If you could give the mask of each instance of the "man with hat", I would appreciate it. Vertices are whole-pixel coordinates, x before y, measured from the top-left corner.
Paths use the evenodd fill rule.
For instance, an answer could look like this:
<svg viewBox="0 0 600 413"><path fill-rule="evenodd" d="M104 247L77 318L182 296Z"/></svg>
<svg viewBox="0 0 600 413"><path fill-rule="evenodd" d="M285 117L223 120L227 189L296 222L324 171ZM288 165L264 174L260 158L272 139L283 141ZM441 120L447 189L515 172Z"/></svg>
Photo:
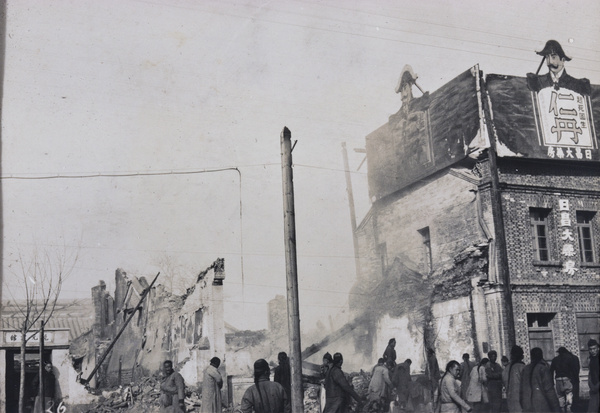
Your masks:
<svg viewBox="0 0 600 413"><path fill-rule="evenodd" d="M564 347L559 347L557 351L558 355L552 361L550 367L551 374L555 379L555 385L561 409L564 413L570 413L573 402L573 388L574 376L572 354Z"/></svg>
<svg viewBox="0 0 600 413"><path fill-rule="evenodd" d="M263 359L259 359L254 364L254 384L246 390L242 398L240 410L244 413L291 413L291 406L286 391L280 383L269 381L270 373L270 368L268 362Z"/></svg>
<svg viewBox="0 0 600 413"><path fill-rule="evenodd" d="M599 412L599 400L600 380L599 375L600 371L599 358L599 351L600 349L599 344L595 339L591 339L588 341L589 359L589 365L588 381L590 398L587 412Z"/></svg>
<svg viewBox="0 0 600 413"><path fill-rule="evenodd" d="M217 357L213 357L210 361L209 367L205 368L202 385L202 403L200 409L200 413L222 413L222 398L221 391L223 384L222 376L218 369L222 361Z"/></svg>
<svg viewBox="0 0 600 413"><path fill-rule="evenodd" d="M544 88L553 86L556 90L562 88L566 88L583 95L588 95L592 92L589 80L584 78L580 79L576 79L566 73L564 66L565 61L569 61L572 59L566 55L558 41L554 40L550 40L546 42L544 49L535 53L543 57L542 63L546 61L549 71L546 75L540 75L531 73L527 73L527 83L529 89L536 92Z"/></svg>
<svg viewBox="0 0 600 413"><path fill-rule="evenodd" d="M348 409L347 402L349 397L354 398L358 403L359 407L355 411L359 411L362 404L360 397L346 378L341 369L343 362L343 356L339 352L334 354L333 359L333 365L328 371L325 379L326 399L325 407L322 413L345 413Z"/></svg>

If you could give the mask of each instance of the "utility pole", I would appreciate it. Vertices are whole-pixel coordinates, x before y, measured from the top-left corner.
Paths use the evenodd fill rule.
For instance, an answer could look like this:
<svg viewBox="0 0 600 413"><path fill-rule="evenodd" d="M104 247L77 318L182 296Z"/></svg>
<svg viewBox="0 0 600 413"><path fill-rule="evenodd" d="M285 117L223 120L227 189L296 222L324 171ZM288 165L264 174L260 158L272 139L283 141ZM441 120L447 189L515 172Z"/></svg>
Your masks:
<svg viewBox="0 0 600 413"><path fill-rule="evenodd" d="M41 405L41 410L46 412L45 399L45 394L44 371L44 361L43 357L44 353L44 326L45 322L42 319L39 335L39 390L38 394ZM22 362L25 363L25 353L22 356Z"/></svg>
<svg viewBox="0 0 600 413"><path fill-rule="evenodd" d="M280 136L282 167L283 202L284 212L284 231L286 266L287 299L288 322L291 372L291 412L304 412L303 397L301 348L299 308L295 225L295 216L292 162L291 131L285 126Z"/></svg>
<svg viewBox="0 0 600 413"><path fill-rule="evenodd" d="M345 142L342 142L342 150L347 190L350 213L351 225L353 241L355 260L355 269L357 278L359 278L360 274L359 249L358 240L356 232L357 225L356 220L355 204L354 202L351 178L350 174L348 156Z"/></svg>

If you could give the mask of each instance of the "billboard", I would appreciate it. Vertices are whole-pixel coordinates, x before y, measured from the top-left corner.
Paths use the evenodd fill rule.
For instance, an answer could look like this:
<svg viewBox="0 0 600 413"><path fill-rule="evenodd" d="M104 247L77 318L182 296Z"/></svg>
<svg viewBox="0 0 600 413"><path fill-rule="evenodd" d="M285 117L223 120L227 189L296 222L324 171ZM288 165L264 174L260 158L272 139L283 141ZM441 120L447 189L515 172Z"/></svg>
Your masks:
<svg viewBox="0 0 600 413"><path fill-rule="evenodd" d="M563 87L548 86L536 91L529 91L526 78L497 75L487 75L486 86L490 100L497 137L498 156L581 161L596 161L600 160L597 136L600 102L600 87L592 86L590 95Z"/></svg>

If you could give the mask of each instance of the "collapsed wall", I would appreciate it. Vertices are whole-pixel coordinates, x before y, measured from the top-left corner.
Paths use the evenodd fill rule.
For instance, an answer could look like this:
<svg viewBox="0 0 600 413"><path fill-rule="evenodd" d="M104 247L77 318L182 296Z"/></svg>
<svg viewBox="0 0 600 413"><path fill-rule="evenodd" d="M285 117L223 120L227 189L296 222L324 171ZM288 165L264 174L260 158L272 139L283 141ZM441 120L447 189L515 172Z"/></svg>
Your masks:
<svg viewBox="0 0 600 413"><path fill-rule="evenodd" d="M225 341L222 290L225 276L223 259L217 259L212 265L195 276L194 282L182 296L173 295L160 284L149 290L141 305L136 309L149 285L145 279L130 276L121 269L116 270L115 276L116 286L113 300L103 281L91 291L94 299L95 322L91 332L75 340L71 346L77 352L81 377L85 380L103 356L120 331L123 331L90 383L91 387L107 388L112 386L131 383L143 377L158 373L164 360L172 360L184 378L188 386L197 386L210 359L215 356L225 360ZM225 362L220 367L225 377Z"/></svg>

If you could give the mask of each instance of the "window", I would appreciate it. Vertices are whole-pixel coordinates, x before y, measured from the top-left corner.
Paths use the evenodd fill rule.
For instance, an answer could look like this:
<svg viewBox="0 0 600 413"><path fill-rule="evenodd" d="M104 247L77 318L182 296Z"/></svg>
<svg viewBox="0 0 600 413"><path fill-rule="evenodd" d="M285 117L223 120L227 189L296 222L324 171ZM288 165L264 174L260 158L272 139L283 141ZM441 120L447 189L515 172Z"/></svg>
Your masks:
<svg viewBox="0 0 600 413"><path fill-rule="evenodd" d="M580 253L581 263L591 263L596 261L595 256L593 230L592 221L596 211L576 211L576 215L578 232Z"/></svg>
<svg viewBox="0 0 600 413"><path fill-rule="evenodd" d="M550 257L548 238L548 217L550 210L543 208L530 208L530 217L533 239L534 259L541 261L549 261Z"/></svg>
<svg viewBox="0 0 600 413"><path fill-rule="evenodd" d="M577 328L578 340L581 368L589 368L589 353L587 343L591 337L595 339L600 335L600 315L597 313L576 313Z"/></svg>
<svg viewBox="0 0 600 413"><path fill-rule="evenodd" d="M425 227L417 231L420 233L422 239L423 253L423 261L425 270L425 274L430 274L433 268L432 261L432 254L431 245L430 232L429 227Z"/></svg>

